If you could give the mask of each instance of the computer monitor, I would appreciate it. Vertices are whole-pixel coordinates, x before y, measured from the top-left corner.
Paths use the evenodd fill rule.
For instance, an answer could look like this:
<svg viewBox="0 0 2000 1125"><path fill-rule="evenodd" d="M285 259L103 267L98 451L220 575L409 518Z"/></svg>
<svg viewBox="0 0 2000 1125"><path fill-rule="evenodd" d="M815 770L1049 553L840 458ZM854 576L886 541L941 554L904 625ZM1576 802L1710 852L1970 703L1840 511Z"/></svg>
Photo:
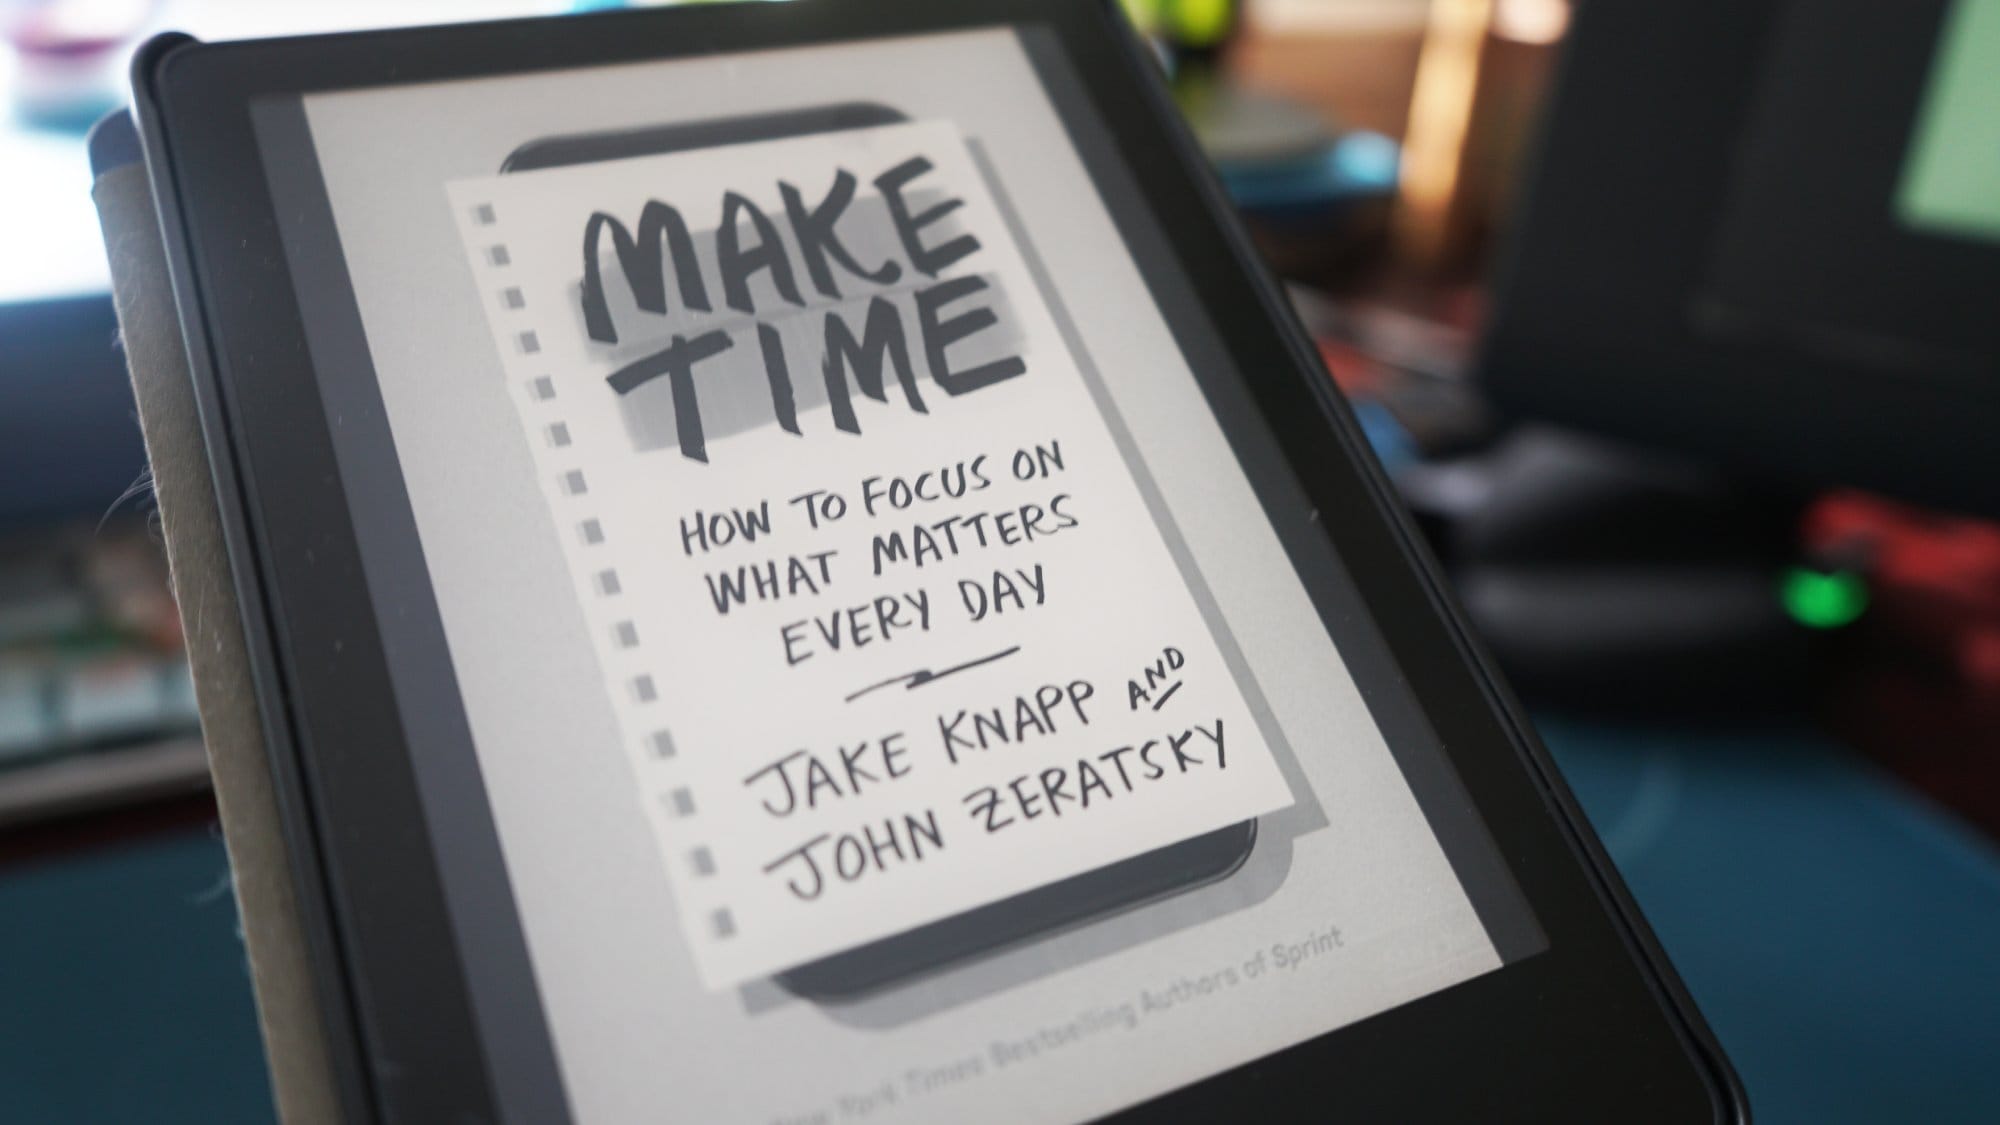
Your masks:
<svg viewBox="0 0 2000 1125"><path fill-rule="evenodd" d="M1512 238L1497 275L1495 310L1479 362L1491 393L1504 409L1725 462L1745 473L1814 485L1854 485L1960 511L2000 512L2000 0L1600 0L1580 6Z"/></svg>

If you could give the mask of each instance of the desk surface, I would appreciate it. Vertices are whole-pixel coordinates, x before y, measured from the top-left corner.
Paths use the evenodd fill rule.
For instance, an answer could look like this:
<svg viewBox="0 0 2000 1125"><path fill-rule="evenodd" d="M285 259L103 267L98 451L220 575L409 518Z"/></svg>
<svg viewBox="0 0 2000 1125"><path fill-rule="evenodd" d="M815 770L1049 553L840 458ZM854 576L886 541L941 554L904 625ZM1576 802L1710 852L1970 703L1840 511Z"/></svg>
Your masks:
<svg viewBox="0 0 2000 1125"><path fill-rule="evenodd" d="M1739 1068L1764 1125L1899 1121L1988 1123L2000 1119L2000 922L2000 854L1854 756L1799 732L1673 733L1546 720L1544 732L1662 940ZM223 850L211 829L196 826L0 870L0 1084L11 1120L50 1121L250 1122L271 1116Z"/></svg>
<svg viewBox="0 0 2000 1125"><path fill-rule="evenodd" d="M1745 1081L1758 1121L1768 1125L1883 1121L1992 1122L2000 1118L2000 882L2000 852L1861 759L1812 736L1791 732L1675 734L1544 720L1543 733L1644 910Z"/></svg>

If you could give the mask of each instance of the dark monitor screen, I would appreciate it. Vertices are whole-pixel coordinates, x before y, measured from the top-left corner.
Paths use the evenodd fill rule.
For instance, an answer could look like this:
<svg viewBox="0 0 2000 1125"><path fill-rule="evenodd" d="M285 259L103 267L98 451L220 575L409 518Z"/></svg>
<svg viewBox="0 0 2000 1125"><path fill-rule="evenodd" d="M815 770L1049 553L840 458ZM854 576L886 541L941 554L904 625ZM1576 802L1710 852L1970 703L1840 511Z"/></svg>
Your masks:
<svg viewBox="0 0 2000 1125"><path fill-rule="evenodd" d="M1498 398L1515 409L1692 452L1807 484L1856 484L1962 509L2000 509L2000 486L1979 471L1980 449L2000 409L2000 321L1990 309L2000 286L2000 82L2000 2L1989 0L1700 2L1655 9L1616 3L1591 5L1579 16L1488 342L1485 371Z"/></svg>
<svg viewBox="0 0 2000 1125"><path fill-rule="evenodd" d="M2000 243L2000 80L2000 4L1961 0L1951 7L1941 30L1899 179L1894 207L1898 220L1911 229L1947 238Z"/></svg>
<svg viewBox="0 0 2000 1125"><path fill-rule="evenodd" d="M1886 5L1860 0L1787 5L1776 22L1732 170L1699 325L1723 333L1742 333L1915 378L1973 377L2000 352L2000 321L1991 315L1992 295L2000 289L2000 255L1994 213L2000 210L2000 82L2000 2L1977 0Z"/></svg>

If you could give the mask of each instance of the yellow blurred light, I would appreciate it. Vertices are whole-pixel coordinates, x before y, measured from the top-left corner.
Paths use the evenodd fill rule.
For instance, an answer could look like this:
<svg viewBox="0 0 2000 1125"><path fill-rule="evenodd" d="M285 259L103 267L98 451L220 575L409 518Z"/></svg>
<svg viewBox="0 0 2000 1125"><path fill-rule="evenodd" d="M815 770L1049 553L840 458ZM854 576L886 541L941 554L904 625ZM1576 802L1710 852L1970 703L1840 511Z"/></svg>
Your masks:
<svg viewBox="0 0 2000 1125"><path fill-rule="evenodd" d="M1478 80L1482 46L1491 25L1494 0L1433 0L1426 35L1419 57L1400 170L1401 232L1420 258L1435 253L1457 185Z"/></svg>
<svg viewBox="0 0 2000 1125"><path fill-rule="evenodd" d="M1497 37L1516 42L1539 45L1551 44L1559 40L1567 29L1571 14L1570 0L1498 0L1494 13L1493 32Z"/></svg>
<svg viewBox="0 0 2000 1125"><path fill-rule="evenodd" d="M1213 45L1225 37L1230 27L1234 6L1233 0L1168 0L1165 9L1166 30L1175 41L1193 47L1205 47Z"/></svg>

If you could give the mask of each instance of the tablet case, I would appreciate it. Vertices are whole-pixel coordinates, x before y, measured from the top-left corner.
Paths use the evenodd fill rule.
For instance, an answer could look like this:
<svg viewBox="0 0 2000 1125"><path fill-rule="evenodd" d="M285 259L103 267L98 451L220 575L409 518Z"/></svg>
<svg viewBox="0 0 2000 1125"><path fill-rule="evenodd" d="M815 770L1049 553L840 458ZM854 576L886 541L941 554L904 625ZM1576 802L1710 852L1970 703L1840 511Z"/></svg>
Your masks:
<svg viewBox="0 0 2000 1125"><path fill-rule="evenodd" d="M92 187L111 265L114 301L150 463L172 579L183 625L276 1104L283 1121L294 1123L337 1122L342 1117L285 846L210 469L166 263L163 239L145 166L135 159L101 171Z"/></svg>

